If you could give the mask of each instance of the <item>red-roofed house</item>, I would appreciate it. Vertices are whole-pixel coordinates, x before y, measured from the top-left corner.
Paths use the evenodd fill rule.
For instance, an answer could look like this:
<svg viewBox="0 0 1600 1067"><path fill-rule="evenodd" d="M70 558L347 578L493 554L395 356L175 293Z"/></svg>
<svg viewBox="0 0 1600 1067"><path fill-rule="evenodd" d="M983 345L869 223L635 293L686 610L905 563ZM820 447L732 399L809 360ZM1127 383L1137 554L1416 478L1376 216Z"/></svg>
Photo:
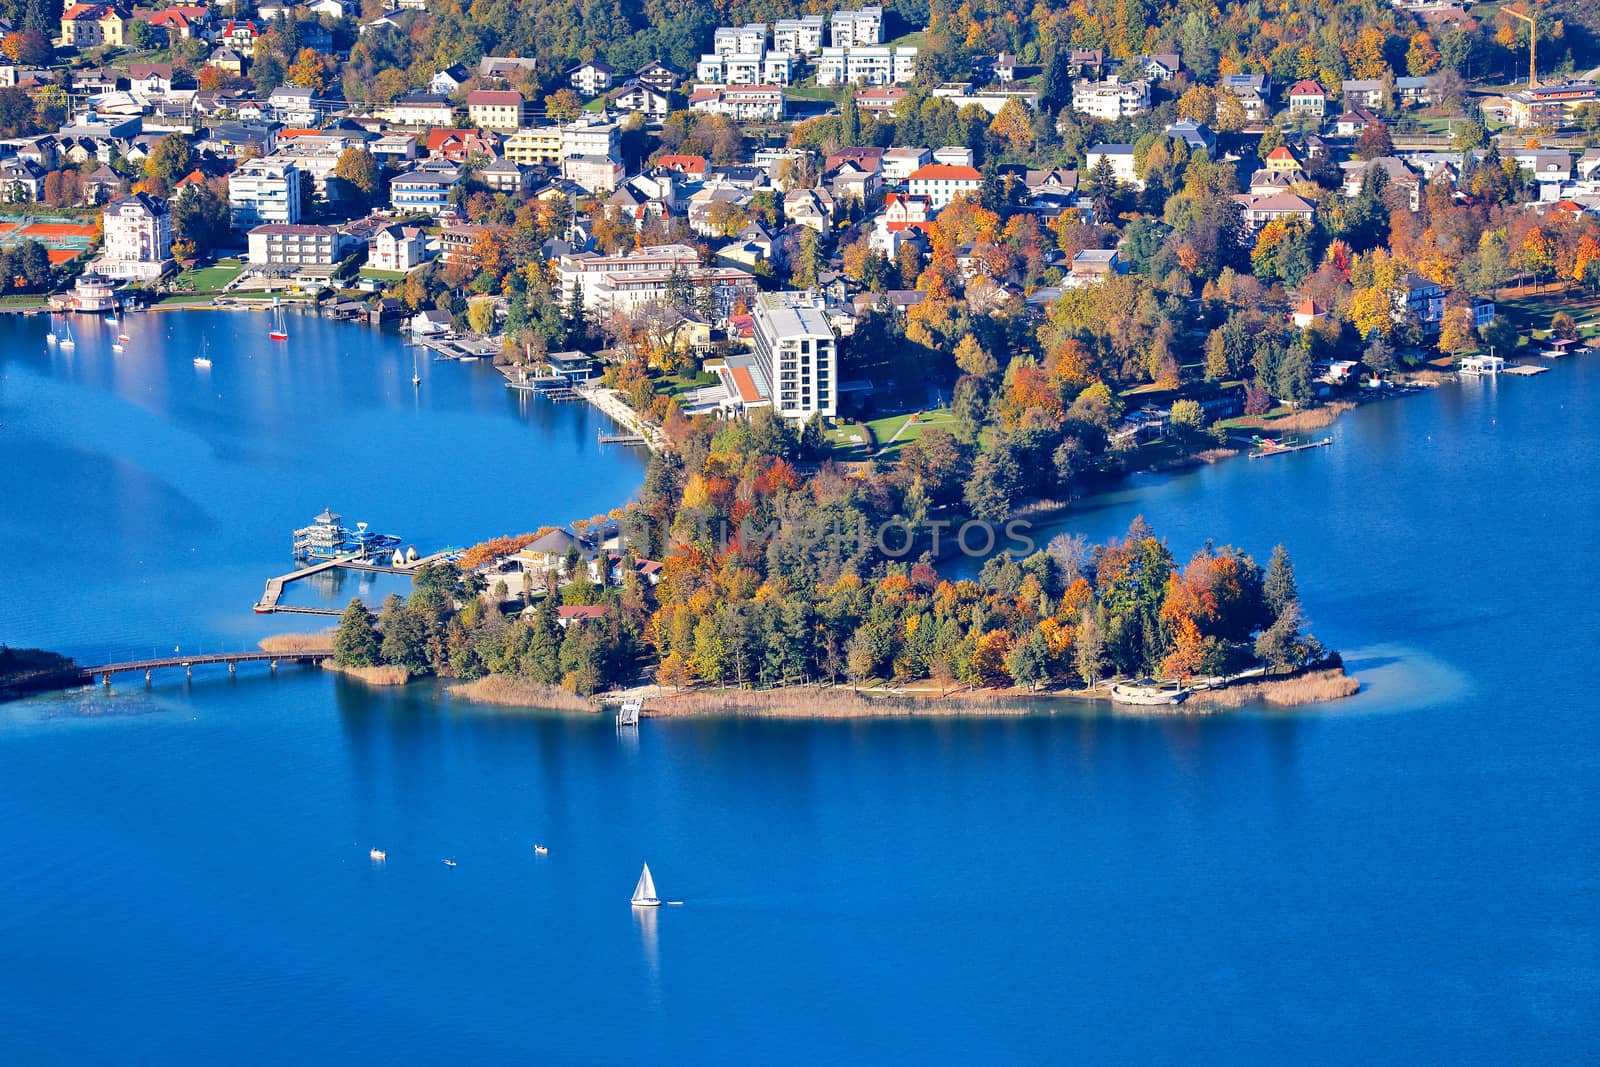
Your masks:
<svg viewBox="0 0 1600 1067"><path fill-rule="evenodd" d="M702 178L706 175L708 168L708 163L705 157L697 155L670 154L659 157L656 161L656 165L684 174L691 177Z"/></svg>
<svg viewBox="0 0 1600 1067"><path fill-rule="evenodd" d="M1264 161L1266 169L1277 172L1288 173L1302 169L1301 164L1287 147L1281 145L1269 152Z"/></svg>
<svg viewBox="0 0 1600 1067"><path fill-rule="evenodd" d="M1325 90L1314 80L1307 79L1299 82L1290 88L1288 94L1290 114L1305 114L1320 117L1324 114L1327 98Z"/></svg>
<svg viewBox="0 0 1600 1067"><path fill-rule="evenodd" d="M914 196L925 197L935 212L942 209L958 197L978 193L982 184L982 175L976 168L969 166L957 166L941 164L931 164L920 168L911 174L908 181L909 192Z"/></svg>
<svg viewBox="0 0 1600 1067"><path fill-rule="evenodd" d="M487 129L516 130L523 125L524 100L519 92L512 90L477 89L468 93L466 98L469 120Z"/></svg>
<svg viewBox="0 0 1600 1067"><path fill-rule="evenodd" d="M208 7L197 5L176 5L147 15L135 12L135 21L145 19L153 28L165 31L169 40L181 38L194 38L203 36L205 28L210 23L210 13Z"/></svg>
<svg viewBox="0 0 1600 1067"><path fill-rule="evenodd" d="M880 227L887 232L899 232L910 229L931 229L931 204L926 196L890 192L886 195L884 208L878 217Z"/></svg>
<svg viewBox="0 0 1600 1067"><path fill-rule="evenodd" d="M124 36L127 20L111 5L76 3L67 7L60 16L61 34L64 45L81 48L94 47L103 45L120 46L124 43Z"/></svg>
<svg viewBox="0 0 1600 1067"><path fill-rule="evenodd" d="M443 158L458 163L463 162L473 154L494 155L500 140L496 135L476 129L433 128L429 133L425 146L429 156Z"/></svg>
<svg viewBox="0 0 1600 1067"><path fill-rule="evenodd" d="M1316 322L1327 317L1327 310L1310 298L1305 298L1295 309L1291 317L1294 325L1300 329L1304 329Z"/></svg>
<svg viewBox="0 0 1600 1067"><path fill-rule="evenodd" d="M216 39L217 44L229 46L241 55L254 56L256 43L260 38L261 34L254 22L250 20L229 20L221 29Z"/></svg>
<svg viewBox="0 0 1600 1067"><path fill-rule="evenodd" d="M591 622L601 621L606 617L607 611L605 605L563 605L556 608L556 622L563 629L574 623L581 625Z"/></svg>

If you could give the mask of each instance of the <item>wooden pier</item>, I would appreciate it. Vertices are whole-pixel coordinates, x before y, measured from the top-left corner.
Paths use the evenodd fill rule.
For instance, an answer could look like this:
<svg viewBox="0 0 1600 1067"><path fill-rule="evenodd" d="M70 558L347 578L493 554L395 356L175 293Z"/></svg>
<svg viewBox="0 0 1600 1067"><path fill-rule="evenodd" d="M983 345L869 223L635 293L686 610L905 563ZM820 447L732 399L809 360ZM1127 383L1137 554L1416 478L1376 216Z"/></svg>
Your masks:
<svg viewBox="0 0 1600 1067"><path fill-rule="evenodd" d="M597 436L600 444L629 444L648 445L648 441L642 434L626 432L618 433L609 433L602 431Z"/></svg>
<svg viewBox="0 0 1600 1067"><path fill-rule="evenodd" d="M1319 440L1289 445L1285 445L1263 441L1259 449L1248 454L1250 459L1262 458L1312 449L1331 446L1334 440L1330 437Z"/></svg>
<svg viewBox="0 0 1600 1067"><path fill-rule="evenodd" d="M290 583L338 568L373 573L411 575L427 565L441 560L456 550L446 549L398 566L373 562L354 555L323 561L267 580L263 595L252 608L257 614L264 614L278 612L302 614L339 616L343 611L338 609L282 605L280 601L286 586Z"/></svg>

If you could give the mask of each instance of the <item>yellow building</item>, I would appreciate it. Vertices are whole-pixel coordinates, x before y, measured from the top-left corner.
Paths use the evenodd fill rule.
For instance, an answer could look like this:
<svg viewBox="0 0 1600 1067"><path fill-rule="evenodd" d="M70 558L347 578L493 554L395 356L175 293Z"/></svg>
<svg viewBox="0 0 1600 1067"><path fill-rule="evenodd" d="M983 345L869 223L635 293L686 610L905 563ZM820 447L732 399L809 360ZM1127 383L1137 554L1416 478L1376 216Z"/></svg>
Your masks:
<svg viewBox="0 0 1600 1067"><path fill-rule="evenodd" d="M61 18L61 35L64 44L77 48L95 47L104 45L123 46L126 21L112 6L97 4L74 4L63 11Z"/></svg>
<svg viewBox="0 0 1600 1067"><path fill-rule="evenodd" d="M474 125L489 129L513 131L521 127L524 102L520 94L513 90L495 90L479 89L468 93L466 100L470 122Z"/></svg>
<svg viewBox="0 0 1600 1067"><path fill-rule="evenodd" d="M559 126L540 127L519 129L507 137L501 146L504 158L515 163L531 166L558 163L562 157L562 133Z"/></svg>

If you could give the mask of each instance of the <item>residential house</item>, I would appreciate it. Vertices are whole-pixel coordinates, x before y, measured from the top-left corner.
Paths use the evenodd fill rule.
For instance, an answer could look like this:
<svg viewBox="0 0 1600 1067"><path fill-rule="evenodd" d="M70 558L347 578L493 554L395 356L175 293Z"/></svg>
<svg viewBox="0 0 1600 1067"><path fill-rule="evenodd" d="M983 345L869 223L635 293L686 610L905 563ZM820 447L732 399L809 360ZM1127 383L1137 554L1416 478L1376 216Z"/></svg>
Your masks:
<svg viewBox="0 0 1600 1067"><path fill-rule="evenodd" d="M1360 108L1377 108L1381 106L1383 97L1382 82L1377 79L1347 79L1341 83L1340 88L1343 106L1347 109Z"/></svg>
<svg viewBox="0 0 1600 1067"><path fill-rule="evenodd" d="M1112 276L1126 273L1126 266L1115 249L1082 249L1073 255L1067 280L1069 284L1077 286L1097 284Z"/></svg>
<svg viewBox="0 0 1600 1067"><path fill-rule="evenodd" d="M1401 281L1394 297L1394 318L1398 323L1412 317L1419 323L1425 335L1437 334L1443 319L1445 304L1445 295L1443 287L1437 283L1415 274L1407 274Z"/></svg>
<svg viewBox="0 0 1600 1067"><path fill-rule="evenodd" d="M571 68L566 74L570 86L584 96L593 97L611 88L613 77L613 70L610 65L600 61L590 61Z"/></svg>
<svg viewBox="0 0 1600 1067"><path fill-rule="evenodd" d="M538 62L535 58L491 56L480 59L478 71L480 79L505 83L520 83L527 80L537 69Z"/></svg>
<svg viewBox="0 0 1600 1067"><path fill-rule="evenodd" d="M119 47L123 45L127 21L113 5L75 3L66 7L60 17L61 41L67 46L81 49L105 46Z"/></svg>
<svg viewBox="0 0 1600 1067"><path fill-rule="evenodd" d="M1089 148L1085 154L1085 169L1079 180L1087 176L1092 180L1103 159L1108 162L1113 176L1119 183L1140 190L1144 189L1144 181L1137 175L1133 145L1125 143L1100 143Z"/></svg>
<svg viewBox="0 0 1600 1067"><path fill-rule="evenodd" d="M737 303L746 301L755 294L755 279L750 273L733 267L700 267L698 252L692 247L680 244L647 247L619 255L604 256L589 252L563 254L555 261L562 302L568 302L580 291L585 305L592 313L607 314L614 310L626 311L667 300L673 285L680 282L710 294L720 319L726 317Z"/></svg>
<svg viewBox="0 0 1600 1067"><path fill-rule="evenodd" d="M388 134L371 141L367 146L368 150L381 165L397 170L404 164L416 159L418 144L414 134Z"/></svg>
<svg viewBox="0 0 1600 1067"><path fill-rule="evenodd" d="M953 166L941 164L928 164L910 175L907 182L909 192L914 196L926 197L936 213L959 197L976 195L982 187L982 175L977 169L970 166Z"/></svg>
<svg viewBox="0 0 1600 1067"><path fill-rule="evenodd" d="M925 196L890 192L886 195L883 209L875 217L876 226L886 232L899 232L911 229L925 230L931 227L934 211L931 201Z"/></svg>
<svg viewBox="0 0 1600 1067"><path fill-rule="evenodd" d="M739 121L781 121L785 115L784 95L780 86L750 86L749 87L703 88L696 90L689 98L690 110L727 115Z"/></svg>
<svg viewBox="0 0 1600 1067"><path fill-rule="evenodd" d="M479 167L473 176L493 192L502 193L515 199L523 199L530 195L535 185L538 175L534 169L505 159L493 159Z"/></svg>
<svg viewBox="0 0 1600 1067"><path fill-rule="evenodd" d="M1176 77L1182 70L1181 59L1177 53L1160 53L1135 57L1135 61L1142 69L1145 77L1152 81L1167 82Z"/></svg>
<svg viewBox="0 0 1600 1067"><path fill-rule="evenodd" d="M1338 116L1333 123L1333 135L1341 137L1357 137L1369 127L1382 122L1375 114L1363 107L1353 107Z"/></svg>
<svg viewBox="0 0 1600 1067"><path fill-rule="evenodd" d="M1114 75L1103 81L1077 80L1072 87L1072 110L1105 121L1114 121L1144 112L1150 105L1150 82L1142 78L1125 81Z"/></svg>
<svg viewBox="0 0 1600 1067"><path fill-rule="evenodd" d="M793 189L785 193L783 203L785 217L790 223L808 227L824 235L831 230L835 211L835 204L831 192L825 188Z"/></svg>
<svg viewBox="0 0 1600 1067"><path fill-rule="evenodd" d="M571 155L561 160L561 176L591 193L611 193L626 177L626 171L622 164L609 156L597 155Z"/></svg>
<svg viewBox="0 0 1600 1067"><path fill-rule="evenodd" d="M171 63L152 63L148 64L130 64L129 69L130 91L151 96L165 96L171 93L173 84L173 68Z"/></svg>
<svg viewBox="0 0 1600 1067"><path fill-rule="evenodd" d="M219 30L215 39L216 43L230 47L242 56L254 57L256 46L262 34L253 20L229 20Z"/></svg>
<svg viewBox="0 0 1600 1067"><path fill-rule="evenodd" d="M684 79L686 73L671 64L656 60L639 69L635 75L635 80L641 85L663 95L668 95L676 91ZM779 48L779 51L794 51Z"/></svg>
<svg viewBox="0 0 1600 1067"><path fill-rule="evenodd" d="M461 182L461 169L443 160L425 160L390 181L390 206L397 212L437 215L449 208L452 190Z"/></svg>
<svg viewBox="0 0 1600 1067"><path fill-rule="evenodd" d="M273 90L268 99L268 107L274 118L278 121L294 127L310 127L317 121L317 113L313 101L313 93L311 89L284 85Z"/></svg>
<svg viewBox="0 0 1600 1067"><path fill-rule="evenodd" d="M1298 82L1289 88L1288 95L1289 110L1292 116L1310 115L1319 118L1324 114L1327 100L1327 93L1316 80L1307 79Z"/></svg>
<svg viewBox="0 0 1600 1067"><path fill-rule="evenodd" d="M514 90L477 89L468 93L466 99L469 121L480 127L496 130L515 131L523 125L525 103L520 93Z"/></svg>
<svg viewBox="0 0 1600 1067"><path fill-rule="evenodd" d="M41 199L46 170L31 161L13 157L0 160L0 203L34 203Z"/></svg>
<svg viewBox="0 0 1600 1067"><path fill-rule="evenodd" d="M442 95L415 93L399 99L379 110L378 117L393 124L410 127L449 126L453 120L453 110L448 99Z"/></svg>
<svg viewBox="0 0 1600 1067"><path fill-rule="evenodd" d="M653 88L639 81L634 81L612 94L609 99L609 104L621 111L644 114L648 119L657 120L665 119L670 110L670 98L666 92Z"/></svg>
<svg viewBox="0 0 1600 1067"><path fill-rule="evenodd" d="M907 181L913 173L931 161L932 157L928 149L919 147L897 147L884 150L880 160L880 169L884 179L887 183L898 184Z"/></svg>
<svg viewBox="0 0 1600 1067"><path fill-rule="evenodd" d="M878 6L865 6L855 11L838 10L833 13L830 21L831 33L831 42L834 47L850 47L881 44L882 40L882 9Z"/></svg>
<svg viewBox="0 0 1600 1067"><path fill-rule="evenodd" d="M1215 155L1216 138L1214 133L1207 125L1184 119L1168 125L1165 130L1167 136L1184 142L1191 154L1202 151Z"/></svg>
<svg viewBox="0 0 1600 1067"><path fill-rule="evenodd" d="M910 82L915 75L917 48L910 46L857 46L825 48L815 61L817 84L825 86L841 84L863 85L887 85Z"/></svg>
<svg viewBox="0 0 1600 1067"><path fill-rule="evenodd" d="M496 134L473 128L436 128L429 131L424 146L428 158L442 159L455 163L462 163L473 156L494 156L500 143Z"/></svg>
<svg viewBox="0 0 1600 1067"><path fill-rule="evenodd" d="M170 211L164 201L143 192L109 203L103 214L104 244L102 254L91 266L91 270L111 278L150 281L157 279L171 267L172 228Z"/></svg>
<svg viewBox="0 0 1600 1067"><path fill-rule="evenodd" d="M425 262L428 258L426 237L420 226L396 223L381 228L375 232L368 242L367 267L377 270L407 272Z"/></svg>
<svg viewBox="0 0 1600 1067"><path fill-rule="evenodd" d="M1270 108L1271 82L1269 76L1262 74L1241 74L1224 74L1219 80L1218 88L1231 94L1239 102L1247 120L1251 122L1260 121L1268 116Z"/></svg>
<svg viewBox="0 0 1600 1067"><path fill-rule="evenodd" d="M206 61L205 65L236 76L242 75L244 68L244 60L236 50L226 45L222 45L213 50Z"/></svg>
<svg viewBox="0 0 1600 1067"><path fill-rule="evenodd" d="M1538 127L1559 127L1566 123L1570 113L1581 105L1600 101L1600 91L1595 82L1586 80L1573 80L1536 86L1509 95L1511 124L1519 128Z"/></svg>
<svg viewBox="0 0 1600 1067"><path fill-rule="evenodd" d="M1297 305L1291 316L1291 320L1296 328L1304 330L1316 322L1324 320L1328 317L1328 310L1311 298L1307 297Z"/></svg>
<svg viewBox="0 0 1600 1067"><path fill-rule="evenodd" d="M855 94L855 100L858 110L863 113L876 116L890 115L901 100L908 96L908 90L895 86L880 86L859 90Z"/></svg>
<svg viewBox="0 0 1600 1067"><path fill-rule="evenodd" d="M460 64L451 64L434 74L428 85L428 93L449 97L460 91L471 80L472 74Z"/></svg>
<svg viewBox="0 0 1600 1067"><path fill-rule="evenodd" d="M1247 230L1254 232L1275 219L1297 219L1310 226L1314 216L1314 206L1299 196L1285 192L1264 195L1236 194L1231 198L1241 206L1243 220Z"/></svg>
<svg viewBox="0 0 1600 1067"><path fill-rule="evenodd" d="M773 50L801 56L818 54L823 48L824 18L820 15L806 15L798 18L780 19L773 24Z"/></svg>
<svg viewBox="0 0 1600 1067"><path fill-rule="evenodd" d="M1264 161L1265 169L1273 171L1286 173L1304 171L1300 162L1295 156L1292 150L1286 146L1280 145L1269 152Z"/></svg>

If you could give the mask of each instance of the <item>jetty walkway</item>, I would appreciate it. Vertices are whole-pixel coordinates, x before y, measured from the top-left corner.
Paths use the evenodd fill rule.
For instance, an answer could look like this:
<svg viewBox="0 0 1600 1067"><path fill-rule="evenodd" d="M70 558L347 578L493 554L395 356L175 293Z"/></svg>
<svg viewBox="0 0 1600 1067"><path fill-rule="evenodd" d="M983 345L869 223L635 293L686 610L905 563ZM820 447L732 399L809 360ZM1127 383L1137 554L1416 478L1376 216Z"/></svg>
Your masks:
<svg viewBox="0 0 1600 1067"><path fill-rule="evenodd" d="M285 589L290 583L338 568L376 573L404 575L413 574L424 566L438 561L452 554L455 549L446 549L398 566L373 562L354 554L320 562L267 580L262 597L254 606L254 611L259 614L278 612L339 616L342 612L338 609L282 605L280 601Z"/></svg>
<svg viewBox="0 0 1600 1067"><path fill-rule="evenodd" d="M75 668L80 682L92 683L98 678L108 685L113 674L143 672L148 683L154 670L182 667L190 677L195 666L226 664L230 674L235 673L238 663L266 662L274 672L280 662L315 664L331 656L333 652L331 644L326 648L288 652L246 651L190 655L177 655Z"/></svg>

